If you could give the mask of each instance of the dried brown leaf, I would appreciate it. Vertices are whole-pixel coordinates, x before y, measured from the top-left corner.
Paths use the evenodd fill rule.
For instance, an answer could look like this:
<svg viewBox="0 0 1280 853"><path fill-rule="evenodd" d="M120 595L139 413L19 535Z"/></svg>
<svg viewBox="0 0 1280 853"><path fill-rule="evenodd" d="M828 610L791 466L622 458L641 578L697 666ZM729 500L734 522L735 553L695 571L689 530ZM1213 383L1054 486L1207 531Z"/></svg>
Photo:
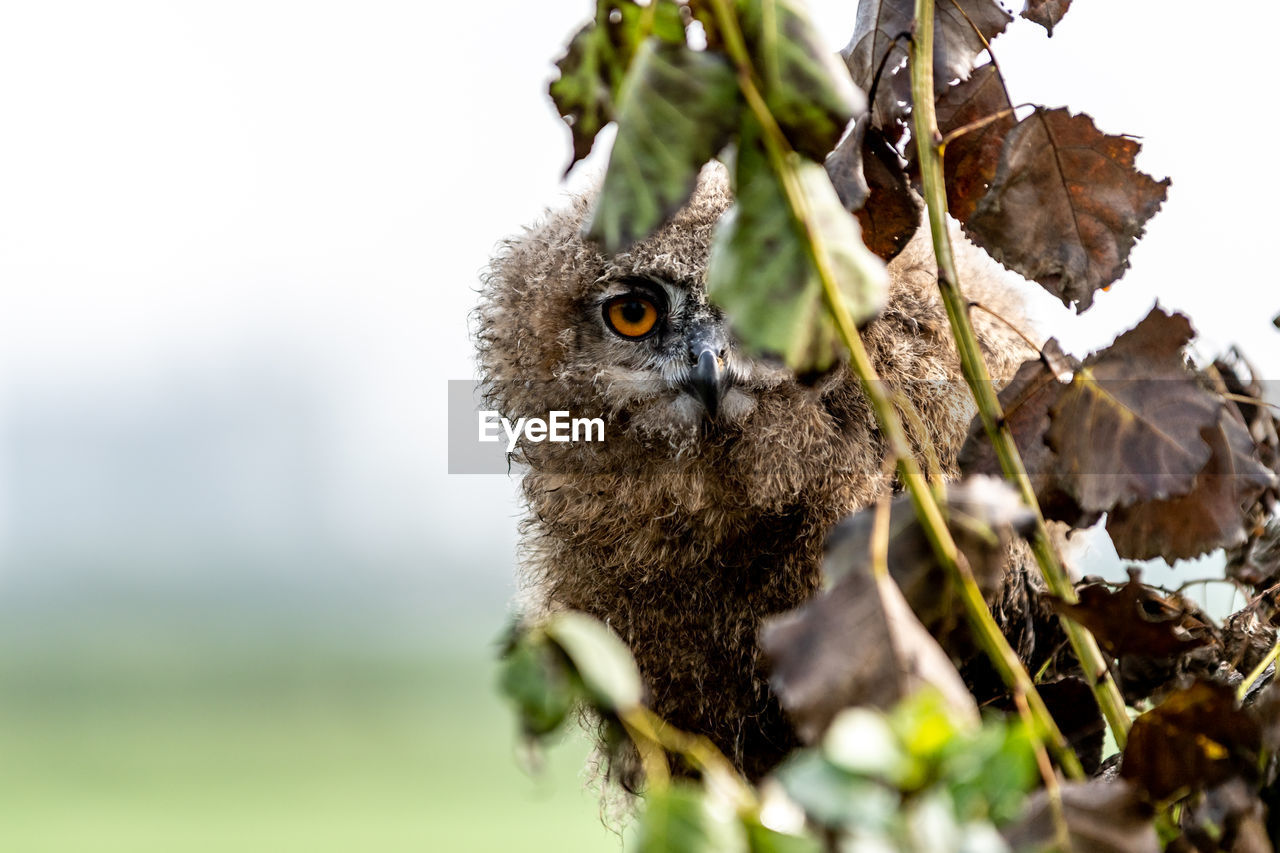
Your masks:
<svg viewBox="0 0 1280 853"><path fill-rule="evenodd" d="M1194 333L1183 314L1166 314L1157 306L1133 329L1121 335L1111 346L1090 356L1050 410L1051 424L1045 438L1059 459L1058 479L1085 511L1107 511L1142 501L1161 500L1189 493L1212 453L1202 434L1217 423L1222 401L1202 387L1186 367L1181 350Z"/></svg>
<svg viewBox="0 0 1280 853"><path fill-rule="evenodd" d="M1141 715L1134 721L1122 759L1121 776L1136 783L1152 802L1161 802L1181 793L1214 787L1238 776L1249 784L1257 780L1259 755L1262 745L1262 729L1254 714L1237 707L1234 689L1215 683L1197 681L1188 688L1175 692L1157 707Z"/></svg>
<svg viewBox="0 0 1280 853"><path fill-rule="evenodd" d="M1063 353L1056 339L1050 339L1044 346L1040 358L1024 362L999 395L1005 423L1009 427L1045 517L1080 527L1090 526L1101 513L1084 511L1058 481L1059 461L1044 439L1050 425L1049 411L1068 386L1058 378L1069 377L1080 363ZM1001 466L980 419L975 416L958 459L960 469L967 475L982 474L1001 477Z"/></svg>
<svg viewBox="0 0 1280 853"><path fill-rule="evenodd" d="M1068 782L1061 785L1062 804L1072 849L1081 853L1158 853L1161 847L1152 819L1153 811L1141 798L1134 786L1122 780L1099 780L1085 782ZM1055 840L1055 819L1047 796L1042 789L1030 797L1018 822L1003 832L1012 849L1021 851L1049 849Z"/></svg>
<svg viewBox="0 0 1280 853"><path fill-rule="evenodd" d="M888 261L900 253L920 225L923 206L919 197L911 188L901 158L879 129L870 126L870 115L864 115L824 164L843 205L858 217L864 242L871 251Z"/></svg>
<svg viewBox="0 0 1280 853"><path fill-rule="evenodd" d="M977 707L945 653L914 616L901 593L889 579L878 584L867 567L850 570L828 590L800 608L766 621L761 631L761 646L771 663L771 685L804 741L816 742L839 711L851 705L867 705L886 710L923 686L932 686L947 697L948 704L976 720Z"/></svg>
<svg viewBox="0 0 1280 853"><path fill-rule="evenodd" d="M1207 637L1193 634L1203 623L1191 614L1180 599L1166 597L1138 581L1138 570L1130 570L1130 578L1126 584L1114 590L1104 582L1086 583L1077 588L1078 603L1072 604L1059 599L1050 599L1056 609L1088 628L1094 635L1103 649L1112 657L1133 656L1165 658L1177 657L1210 641Z"/></svg>
<svg viewBox="0 0 1280 853"><path fill-rule="evenodd" d="M1043 26L1051 38L1055 26L1069 10L1071 0L1027 0L1024 10L1019 14L1025 18Z"/></svg>
<svg viewBox="0 0 1280 853"><path fill-rule="evenodd" d="M1149 219L1163 203L1169 180L1157 181L1133 168L1139 144L1128 137L1103 135L1087 115L1072 115L1064 109L1046 110L1041 107L1008 132L994 180L965 226L967 234L1007 267L1038 283L1080 312L1091 306L1095 291L1117 281L1128 266L1128 255Z"/></svg>
<svg viewBox="0 0 1280 853"><path fill-rule="evenodd" d="M936 101L937 126L944 137L955 131L1009 111L1007 114L960 134L946 144L943 160L948 212L962 223L967 222L994 180L1006 136L1017 122L1003 82L995 65L988 63L976 69L969 78L950 86ZM908 160L914 160L914 139L908 149Z"/></svg>
<svg viewBox="0 0 1280 853"><path fill-rule="evenodd" d="M948 526L987 601L991 600L1004 583L1007 545L1015 536L1030 532L1035 517L1003 479L988 477L973 477L947 486L946 507ZM917 617L955 658L964 659L964 639L956 636L957 628L967 638L967 624L958 593L941 567L907 497L900 497L891 503L887 560L889 571ZM874 508L859 512L839 524L828 537L824 568L829 577L837 577L845 572L869 566L875 518Z"/></svg>
<svg viewBox="0 0 1280 853"><path fill-rule="evenodd" d="M868 93L876 85L872 113L876 127L886 128L907 112L902 102L911 100L905 64L907 57L907 38L914 25L914 0L861 0L858 7L855 31L849 43L841 52L856 84ZM954 80L967 78L973 68L975 59L985 48L983 40L995 39L1013 19L995 0L953 0L935 6L934 47L934 75L936 91L941 92ZM876 83L877 72L882 75Z"/></svg>
<svg viewBox="0 0 1280 853"><path fill-rule="evenodd" d="M1224 406L1215 425L1201 434L1211 449L1210 461L1196 478L1193 489L1185 495L1165 500L1157 500L1117 508L1109 514L1106 526L1119 555L1124 558L1142 560L1159 557L1169 560L1191 558L1219 548L1241 546L1247 541L1246 513L1263 491L1273 484L1272 474L1254 457L1254 447L1244 426L1233 411Z"/></svg>

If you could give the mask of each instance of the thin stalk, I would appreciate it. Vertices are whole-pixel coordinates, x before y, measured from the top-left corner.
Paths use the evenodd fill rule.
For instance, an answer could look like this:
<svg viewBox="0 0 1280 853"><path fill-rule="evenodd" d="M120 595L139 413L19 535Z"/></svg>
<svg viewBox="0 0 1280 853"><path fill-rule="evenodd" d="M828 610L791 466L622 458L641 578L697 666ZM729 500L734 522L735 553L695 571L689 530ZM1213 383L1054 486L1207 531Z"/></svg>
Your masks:
<svg viewBox="0 0 1280 853"><path fill-rule="evenodd" d="M791 149L759 91L749 53L728 0L709 0L729 55L737 67L740 89L760 126L771 167L779 179L792 212L807 236L807 244L839 333L850 354L850 364L872 408L889 453L897 457L899 474L935 555L958 588L977 641L1012 692L1024 696L1036 725L1031 735L1044 741L1069 777L1083 778L1083 771L1076 756L1047 709L1022 664L997 625L946 524L945 517L915 459L897 413L884 390L840 292L826 253L820 250L821 238L789 157Z"/></svg>
<svg viewBox="0 0 1280 853"><path fill-rule="evenodd" d="M943 166L944 146L937 127L934 99L933 66L934 0L915 0L915 30L910 57L914 123L921 178L938 270L938 284L959 352L962 371L975 399L983 425L993 445L1006 478L1013 482L1035 515L1036 531L1032 547L1044 579L1053 595L1073 603L1077 600L1074 589L1059 560L1029 478L998 401L967 310L968 304L958 286L958 276L946 222L946 200ZM1107 663L1091 634L1077 623L1063 616L1062 625L1118 745L1123 748L1127 738L1129 720L1122 695L1109 674Z"/></svg>
<svg viewBox="0 0 1280 853"><path fill-rule="evenodd" d="M1265 673L1266 669L1280 657L1280 637L1269 652L1241 683L1238 688L1237 699L1243 700L1254 683Z"/></svg>

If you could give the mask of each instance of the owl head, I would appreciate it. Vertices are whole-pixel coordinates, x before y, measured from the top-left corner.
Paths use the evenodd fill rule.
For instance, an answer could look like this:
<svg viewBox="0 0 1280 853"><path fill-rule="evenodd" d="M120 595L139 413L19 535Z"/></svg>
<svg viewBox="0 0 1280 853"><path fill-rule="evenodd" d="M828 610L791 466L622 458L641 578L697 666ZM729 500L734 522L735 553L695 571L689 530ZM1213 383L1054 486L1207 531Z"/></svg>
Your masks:
<svg viewBox="0 0 1280 853"><path fill-rule="evenodd" d="M625 252L609 255L581 235L595 194L587 193L503 245L485 275L480 304L474 315L481 377L490 406L512 420L566 410L572 417L601 417L607 423L605 447L574 444L522 446L516 456L537 470L597 474L634 470L655 482L683 483L669 491L687 493L688 482L717 480L725 495L745 490L781 506L818 481L835 477L854 482L873 481L881 468L878 431L863 394L846 366L839 364L818 380L802 382L778 360L750 355L736 342L728 317L706 297L706 272L713 229L732 201L725 169L714 163L703 170L692 198L662 229ZM902 398L911 402L945 466L949 464L974 412L939 298L927 228L921 230L889 267L890 291L887 309L861 332L880 377L894 382ZM1010 317L1021 317L1016 298L982 253L956 235L966 293ZM973 318L994 377L1008 377L1029 351L1011 330L984 315Z"/></svg>
<svg viewBox="0 0 1280 853"><path fill-rule="evenodd" d="M590 211L591 195L582 197L517 238L506 242L490 268L477 318L481 369L491 401L507 416L545 417L549 407L589 416L600 414L630 439L683 447L740 429L764 395L794 383L794 375L779 362L747 356L736 342L725 314L706 297L706 268L713 227L732 201L723 167L714 164L705 168L691 201L657 233L620 254L608 255L582 237L582 226Z"/></svg>

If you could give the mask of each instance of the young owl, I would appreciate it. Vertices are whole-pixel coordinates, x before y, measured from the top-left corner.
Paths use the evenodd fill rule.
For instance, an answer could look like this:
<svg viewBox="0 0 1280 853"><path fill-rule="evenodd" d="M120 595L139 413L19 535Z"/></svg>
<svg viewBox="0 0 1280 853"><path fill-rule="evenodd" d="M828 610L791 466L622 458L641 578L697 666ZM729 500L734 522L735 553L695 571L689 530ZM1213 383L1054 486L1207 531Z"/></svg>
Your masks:
<svg viewBox="0 0 1280 853"><path fill-rule="evenodd" d="M680 729L706 735L752 780L766 774L799 742L770 690L756 635L763 619L799 606L819 588L822 542L835 522L893 486L885 470L883 440L855 377L842 365L804 384L780 362L743 353L723 312L707 299L704 286L712 229L731 201L723 168L705 168L693 198L662 230L625 253L608 256L580 235L592 199L584 196L505 244L490 266L476 314L480 372L491 407L507 418L546 417L554 409L607 421L604 442L521 443L514 456L527 467L522 484L528 514L522 525L523 610L530 618L557 608L579 609L604 621L630 646L645 680L650 707ZM927 227L890 263L891 291L886 310L862 331L877 371L910 398L949 476L974 411L937 291ZM1015 296L1000 282L993 263L960 240L961 280L967 296L1007 317L1020 317ZM1030 352L1016 333L984 311L972 313L993 377L1007 378Z"/></svg>

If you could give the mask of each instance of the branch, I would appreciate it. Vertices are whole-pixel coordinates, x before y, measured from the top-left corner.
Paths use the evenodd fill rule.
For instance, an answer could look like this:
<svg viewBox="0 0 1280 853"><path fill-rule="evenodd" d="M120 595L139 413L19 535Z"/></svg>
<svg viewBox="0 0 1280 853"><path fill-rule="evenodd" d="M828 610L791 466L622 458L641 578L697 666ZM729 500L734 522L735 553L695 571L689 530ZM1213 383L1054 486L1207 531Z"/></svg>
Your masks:
<svg viewBox="0 0 1280 853"><path fill-rule="evenodd" d="M968 304L959 287L955 261L946 222L946 200L943 166L944 145L936 124L933 75L933 0L916 0L916 31L911 53L911 78L916 141L922 183L938 270L937 280L960 356L962 371L975 398L983 425L994 446L1005 476L1015 484L1035 516L1036 530L1032 548L1041 572L1051 592L1068 602L1078 601L1073 587L1059 560L1029 478L997 398L968 313ZM1091 634L1083 626L1063 616L1062 623L1079 662L1119 747L1124 748L1129 725L1124 699L1109 674L1107 663Z"/></svg>
<svg viewBox="0 0 1280 853"><path fill-rule="evenodd" d="M958 588L976 638L1014 695L1025 696L1035 726L1029 732L1047 745L1068 775L1083 779L1083 771L1076 756L1052 718L1022 664L994 620L978 586L958 550L939 505L915 459L900 420L874 369L869 355L843 301L806 198L796 178L791 148L760 93L751 60L729 0L709 0L729 55L737 67L739 83L747 104L763 129L763 137L769 161L782 186L792 213L805 232L809 250L822 284L826 302L850 356L850 364L874 412L889 453L897 457L899 473L935 555ZM926 4L931 16L933 4Z"/></svg>

